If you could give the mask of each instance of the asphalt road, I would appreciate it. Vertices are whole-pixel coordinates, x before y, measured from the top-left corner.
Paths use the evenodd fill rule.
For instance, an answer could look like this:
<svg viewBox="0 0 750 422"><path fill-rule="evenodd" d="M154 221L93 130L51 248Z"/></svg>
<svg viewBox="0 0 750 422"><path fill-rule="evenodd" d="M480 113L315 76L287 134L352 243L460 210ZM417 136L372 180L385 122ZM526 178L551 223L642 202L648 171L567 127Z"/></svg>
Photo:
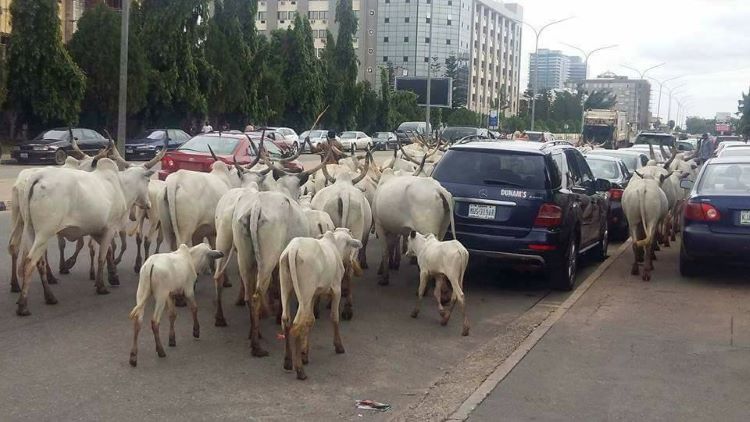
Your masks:
<svg viewBox="0 0 750 422"><path fill-rule="evenodd" d="M419 319L410 318L418 278L417 267L406 264L386 288L377 285L375 273L381 244L374 237L367 254L372 267L354 285L354 320L342 322L342 335L347 354L335 355L332 345L332 330L325 317L314 326L311 336L311 358L305 383L296 380L293 373L282 370L283 340L276 339L280 329L270 317L262 322L263 341L272 355L262 359L250 357L248 335L249 322L246 309L230 305L224 306L229 327L213 327L213 291L209 275L200 276L197 288L202 338L193 340L190 314L185 307L178 309L176 348L167 348L167 358L157 358L150 330L141 330L138 368L127 365L133 327L127 316L134 303L137 278L132 269L134 246L132 240L119 270L121 286L105 296L97 296L87 276L88 257L84 250L70 275L59 276L60 284L52 286L60 303L45 306L38 276L34 276L29 303L32 316L20 318L15 315L16 294L8 292L9 255L0 255L5 283L0 299L0 361L4 382L0 383L0 410L4 420L136 420L140 419L179 420L221 419L226 420L350 420L361 414L367 417L387 418L389 413L375 414L355 409L355 399L372 399L392 404L395 411L406 406L430 384L484 343L504 333L507 326L549 293L540 278L491 267L473 266L466 278L467 309L472 326L470 337L460 337L460 315L454 315L447 327L441 327L434 302L425 299ZM0 213L0 243L8 242L9 212ZM235 286L227 290L225 298L235 297L237 290L236 268L229 268ZM57 251L51 242L50 255L54 268L57 264ZM162 341L167 342L166 316L162 325ZM581 277L592 270L591 266L584 268ZM151 304L146 309L146 319L150 318Z"/></svg>

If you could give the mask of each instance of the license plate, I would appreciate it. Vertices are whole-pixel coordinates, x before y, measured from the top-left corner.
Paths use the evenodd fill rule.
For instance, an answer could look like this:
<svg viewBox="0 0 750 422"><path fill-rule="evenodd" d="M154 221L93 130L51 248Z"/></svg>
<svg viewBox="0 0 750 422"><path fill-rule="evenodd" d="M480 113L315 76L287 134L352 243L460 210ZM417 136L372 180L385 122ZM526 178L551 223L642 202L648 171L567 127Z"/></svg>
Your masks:
<svg viewBox="0 0 750 422"><path fill-rule="evenodd" d="M135 151L132 149L126 149L126 153L131 154Z"/></svg>
<svg viewBox="0 0 750 422"><path fill-rule="evenodd" d="M27 158L29 157L28 153L21 153L19 154L20 158Z"/></svg>
<svg viewBox="0 0 750 422"><path fill-rule="evenodd" d="M743 225L750 225L750 210L742 210L740 214L740 224Z"/></svg>
<svg viewBox="0 0 750 422"><path fill-rule="evenodd" d="M468 213L468 217L491 220L495 219L496 211L496 207L493 205L469 204Z"/></svg>

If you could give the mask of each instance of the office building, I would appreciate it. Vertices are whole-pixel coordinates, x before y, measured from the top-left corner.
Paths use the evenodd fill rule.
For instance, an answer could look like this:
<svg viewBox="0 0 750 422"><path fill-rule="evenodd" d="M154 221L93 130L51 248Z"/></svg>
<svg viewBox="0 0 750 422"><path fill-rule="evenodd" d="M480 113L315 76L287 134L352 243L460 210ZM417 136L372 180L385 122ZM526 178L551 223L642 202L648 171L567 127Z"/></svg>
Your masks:
<svg viewBox="0 0 750 422"><path fill-rule="evenodd" d="M607 90L616 96L616 104L614 108L620 111L627 113L628 123L638 123L638 128L643 129L649 127L650 115L649 107L650 103L651 87L649 82L644 79L630 79L625 76L620 76L611 72L607 72L598 76L594 79L587 79L581 83L582 89L588 92ZM576 88L576 83L569 83L569 87Z"/></svg>
<svg viewBox="0 0 750 422"><path fill-rule="evenodd" d="M409 76L426 77L428 66L432 66L432 75L438 77L445 76L446 62L450 57L455 57L459 65L459 81L453 82L466 91L466 106L471 110L487 114L493 102L499 100L503 90L509 106L505 113L514 114L518 110L520 54L522 8L516 4L506 4L493 0L431 0L381 0L378 5L377 52L379 66L394 68L396 76Z"/></svg>
<svg viewBox="0 0 750 422"><path fill-rule="evenodd" d="M566 82L570 82L575 83L582 82L587 79L587 70L586 65L583 61L581 57L575 56L568 56L568 72Z"/></svg>
<svg viewBox="0 0 750 422"><path fill-rule="evenodd" d="M568 56L557 50L539 49L538 53L530 53L529 88L533 87L536 72L539 71L538 80L538 90L550 90L563 89L567 82L581 82L585 80L587 71L586 66L580 57L574 56Z"/></svg>
<svg viewBox="0 0 750 422"><path fill-rule="evenodd" d="M330 31L335 39L337 35L338 25L335 21L335 16L337 0L259 0L256 21L256 27L259 32L267 36L275 29L286 29L292 26L297 14L308 17L312 28L315 48L318 55L325 46L326 32ZM358 32L353 42L360 66L359 66L358 80L366 80L374 85L377 72L376 54L377 34L378 0L352 0L352 7L358 19Z"/></svg>

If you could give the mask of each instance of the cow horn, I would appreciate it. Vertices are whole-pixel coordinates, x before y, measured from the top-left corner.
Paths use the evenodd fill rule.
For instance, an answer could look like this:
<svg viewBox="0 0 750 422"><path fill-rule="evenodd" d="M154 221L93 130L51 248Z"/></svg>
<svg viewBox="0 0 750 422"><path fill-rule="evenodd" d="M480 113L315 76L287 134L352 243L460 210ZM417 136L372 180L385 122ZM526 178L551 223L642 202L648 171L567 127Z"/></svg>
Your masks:
<svg viewBox="0 0 750 422"><path fill-rule="evenodd" d="M68 127L68 131L69 133L72 150L75 154L75 158L81 160L86 158L90 158L90 156L79 149L76 139L73 134L72 129L69 125Z"/></svg>
<svg viewBox="0 0 750 422"><path fill-rule="evenodd" d="M664 158L667 158L668 156L667 152L665 151L664 146L663 146L660 141L659 146L660 152ZM671 157L673 154L669 156Z"/></svg>
<svg viewBox="0 0 750 422"><path fill-rule="evenodd" d="M168 137L164 139L164 144L161 150L152 159L142 165L146 169L150 169L153 167L163 159L167 152L169 139Z"/></svg>
<svg viewBox="0 0 750 422"><path fill-rule="evenodd" d="M422 171L427 157L425 154L422 158L421 162L418 167L413 174L413 176L418 176Z"/></svg>
<svg viewBox="0 0 750 422"><path fill-rule="evenodd" d="M324 162L324 164L322 168L323 173L327 181L333 184L336 182L336 179L330 175L327 169L327 163Z"/></svg>
<svg viewBox="0 0 750 422"><path fill-rule="evenodd" d="M419 164L419 162L417 161L407 153L405 151L402 146L401 142L399 141L398 143L398 147L402 155L403 156L408 160L416 164Z"/></svg>
<svg viewBox="0 0 750 422"><path fill-rule="evenodd" d="M249 135L245 134L249 142L251 148L254 154L254 155L259 156L258 149L255 145L254 142Z"/></svg>
<svg viewBox="0 0 750 422"><path fill-rule="evenodd" d="M214 161L219 161L218 157L216 155L210 145L208 145L208 148Z"/></svg>
<svg viewBox="0 0 750 422"><path fill-rule="evenodd" d="M675 159L676 158L676 154L673 154L664 164L664 169L669 170L669 168L672 163Z"/></svg>
<svg viewBox="0 0 750 422"><path fill-rule="evenodd" d="M356 185L358 183L364 179L367 175L369 170L371 157L371 156L368 150L365 158L365 162L364 167L361 171L360 175L356 177L356 178L352 180L352 184Z"/></svg>
<svg viewBox="0 0 750 422"><path fill-rule="evenodd" d="M131 164L126 161L120 154L109 132L105 127L104 131L107 136L111 147L109 151L110 153L110 157L117 163L118 167L127 168L131 167Z"/></svg>
<svg viewBox="0 0 750 422"><path fill-rule="evenodd" d="M244 169L237 163L235 154L234 156L233 154L233 165L237 171L238 173L238 177L239 175L240 179L245 172L245 169Z"/></svg>
<svg viewBox="0 0 750 422"><path fill-rule="evenodd" d="M258 173L265 176L270 172L275 169L275 168L265 152L266 151L263 151L259 154L261 155L265 165L268 167Z"/></svg>
<svg viewBox="0 0 750 422"><path fill-rule="evenodd" d="M244 169L248 170L252 169L259 162L261 158L261 154L263 146L263 142L261 139L261 146L259 151L259 149L255 149L256 155L252 162L248 164L248 166ZM253 144L252 140L251 139L250 142L252 146Z"/></svg>
<svg viewBox="0 0 750 422"><path fill-rule="evenodd" d="M322 168L333 155L332 156L333 153L332 148L329 148L325 159L317 166L312 169L303 171L303 172L297 174L299 178L300 177L308 177L313 174L315 173Z"/></svg>
<svg viewBox="0 0 750 422"><path fill-rule="evenodd" d="M640 173L636 170L634 170L634 173L638 176L640 177L638 178L644 179L644 175Z"/></svg>

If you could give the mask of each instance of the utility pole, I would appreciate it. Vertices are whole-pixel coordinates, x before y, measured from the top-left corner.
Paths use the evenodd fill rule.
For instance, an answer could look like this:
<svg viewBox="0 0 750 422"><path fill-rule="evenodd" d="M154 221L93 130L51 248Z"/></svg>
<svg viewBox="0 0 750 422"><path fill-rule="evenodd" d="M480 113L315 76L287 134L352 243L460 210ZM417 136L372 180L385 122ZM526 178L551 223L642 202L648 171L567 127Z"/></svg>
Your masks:
<svg viewBox="0 0 750 422"><path fill-rule="evenodd" d="M597 52L602 50L614 48L618 46L617 44L609 45L600 47L587 52L579 47L566 43L562 43L562 44L579 51L584 55L584 69L585 67L584 82L587 78L588 74L588 61L591 55ZM584 111L585 100L581 92L581 119L580 123L581 141L583 138L583 132L585 109Z"/></svg>
<svg viewBox="0 0 750 422"><path fill-rule="evenodd" d="M127 113L127 88L128 66L128 44L130 0L122 0L121 21L120 59L119 91L118 112L117 143L117 148L123 153L126 137Z"/></svg>
<svg viewBox="0 0 750 422"><path fill-rule="evenodd" d="M432 64L433 24L434 17L433 13L434 7L434 1L430 1L430 14L429 37L428 54L427 77L426 102L426 107L425 118L426 124L425 129L426 135L431 133L430 126L431 97L431 72Z"/></svg>
<svg viewBox="0 0 750 422"><path fill-rule="evenodd" d="M535 107L536 93L538 81L539 59L538 55L539 45L539 40L542 33L545 29L552 25L572 19L574 17L572 16L547 23L537 30L535 27L526 22L520 22L531 28L535 35L535 53L534 80L532 86L531 115L530 130L534 131L535 117Z"/></svg>
<svg viewBox="0 0 750 422"><path fill-rule="evenodd" d="M640 130L640 108L639 89L638 82L636 82L635 89L635 118L636 130ZM660 64L652 66L642 71L636 68L625 65L620 65L623 67L634 71L639 74L639 80L643 80L647 72L651 70L662 66L667 63L660 63Z"/></svg>
<svg viewBox="0 0 750 422"><path fill-rule="evenodd" d="M659 85L658 101L657 108L657 117L660 117L660 108L662 96L662 90L664 85L668 82L686 76L684 75L680 75L661 81L652 77L648 78L658 83Z"/></svg>

